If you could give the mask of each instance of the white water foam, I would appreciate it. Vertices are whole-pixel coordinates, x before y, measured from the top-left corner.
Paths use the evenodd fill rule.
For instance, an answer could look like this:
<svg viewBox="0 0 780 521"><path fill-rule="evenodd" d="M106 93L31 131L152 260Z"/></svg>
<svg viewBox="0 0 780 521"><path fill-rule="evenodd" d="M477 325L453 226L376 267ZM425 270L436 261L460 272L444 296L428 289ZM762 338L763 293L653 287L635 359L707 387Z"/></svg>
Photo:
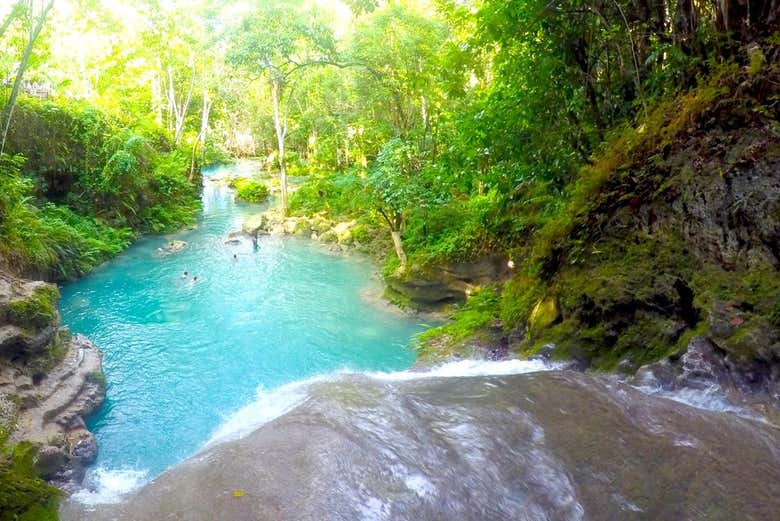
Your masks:
<svg viewBox="0 0 780 521"><path fill-rule="evenodd" d="M267 391L262 387L258 388L255 400L232 414L228 418L214 433L205 445L204 449L223 442L242 438L264 424L269 422L285 414L304 402L307 397L307 388L314 383L327 380L329 376L321 376L294 382L279 387L271 391Z"/></svg>
<svg viewBox="0 0 780 521"><path fill-rule="evenodd" d="M408 371L363 373L368 376L379 380L402 381L414 380L424 378L445 378L513 375L561 369L566 365L536 360L528 360L512 359L493 361L466 359L435 366L425 371Z"/></svg>
<svg viewBox="0 0 780 521"><path fill-rule="evenodd" d="M72 499L88 506L94 506L100 504L120 503L124 496L140 488L148 482L148 475L146 471L131 469L107 469L100 467L89 473L87 487L80 490L73 494Z"/></svg>
<svg viewBox="0 0 780 521"><path fill-rule="evenodd" d="M699 409L717 412L733 414L740 417L761 422L766 422L766 418L754 411L746 407L742 407L729 403L722 389L717 385L713 384L702 389L684 388L671 391L649 384L635 386L635 388L646 394L660 397L681 403Z"/></svg>
<svg viewBox="0 0 780 521"><path fill-rule="evenodd" d="M422 371L373 372L357 372L345 370L290 383L269 391L262 388L258 389L256 400L230 415L227 419L215 432L205 445L204 449L224 442L242 438L263 425L289 412L305 401L308 396L307 390L312 384L328 381L334 381L345 375L360 375L383 381L406 381L427 378L443 378L512 375L560 369L564 365L545 362L540 360L528 360L510 359L501 361L463 360L447 363Z"/></svg>

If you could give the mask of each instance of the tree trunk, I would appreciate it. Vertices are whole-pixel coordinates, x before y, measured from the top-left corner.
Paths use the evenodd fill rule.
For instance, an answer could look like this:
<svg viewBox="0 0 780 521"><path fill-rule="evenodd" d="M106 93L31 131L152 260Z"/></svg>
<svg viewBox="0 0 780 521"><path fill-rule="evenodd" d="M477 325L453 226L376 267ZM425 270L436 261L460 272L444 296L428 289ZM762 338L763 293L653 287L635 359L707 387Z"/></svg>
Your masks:
<svg viewBox="0 0 780 521"><path fill-rule="evenodd" d="M174 78L170 66L167 68L169 85L168 92L169 109L174 117L173 127L174 133L174 141L177 147L180 144L183 132L185 122L191 100L195 77L194 69L192 72L186 97L180 105L176 97Z"/></svg>
<svg viewBox="0 0 780 521"><path fill-rule="evenodd" d="M407 257L403 248L401 234L399 230L391 230L391 236L395 250L395 251L400 262L400 266L402 270L406 268L407 262Z"/></svg>
<svg viewBox="0 0 780 521"><path fill-rule="evenodd" d="M30 37L22 57L12 89L10 96L2 111L2 117L0 121L2 125L2 140L0 143L0 153L4 152L8 132L14 107L21 88L23 76L29 62L34 46L35 42L43 28L47 15L53 6L54 0L49 0L40 15L35 26L31 30Z"/></svg>
<svg viewBox="0 0 780 521"><path fill-rule="evenodd" d="M194 64L191 75L188 89L185 99L180 103L176 96L174 76L170 64L167 68L168 82L168 87L166 94L168 99L169 111L172 117L169 127L174 133L174 141L177 147L181 142L184 126L191 101L195 80Z"/></svg>
<svg viewBox="0 0 780 521"><path fill-rule="evenodd" d="M164 100L163 89L164 81L162 78L162 67L158 58L157 60L157 68L153 73L151 90L152 90L151 110L155 115L155 120L161 128L164 124Z"/></svg>
<svg viewBox="0 0 780 521"><path fill-rule="evenodd" d="M201 126L200 131L193 145L190 172L188 181L192 182L194 178L197 154L199 146L205 145L210 114L211 102L207 89L204 89L203 104L201 118Z"/></svg>
<svg viewBox="0 0 780 521"><path fill-rule="evenodd" d="M272 78L272 97L274 125L277 139L278 151L278 161L280 176L280 182L282 201L282 207L283 215L287 216L288 210L287 176L285 166L285 146L284 144L286 132L286 123L283 124L280 108L280 103L282 87L282 80L277 78Z"/></svg>

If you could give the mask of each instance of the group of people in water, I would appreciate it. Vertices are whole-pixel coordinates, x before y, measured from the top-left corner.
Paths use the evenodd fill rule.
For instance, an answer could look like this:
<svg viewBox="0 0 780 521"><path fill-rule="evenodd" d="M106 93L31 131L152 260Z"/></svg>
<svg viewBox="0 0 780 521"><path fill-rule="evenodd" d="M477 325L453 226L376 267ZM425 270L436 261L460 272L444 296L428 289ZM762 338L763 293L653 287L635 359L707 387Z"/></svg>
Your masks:
<svg viewBox="0 0 780 521"><path fill-rule="evenodd" d="M189 271L184 271L180 277L180 279L185 280L189 280L189 285L194 285L202 281L203 279L199 279L198 276L194 276L190 277ZM233 254L232 259L232 263L237 263L238 259L237 254Z"/></svg>
<svg viewBox="0 0 780 521"><path fill-rule="evenodd" d="M203 280L201 277L199 280L198 276L194 276L190 277L189 271L184 271L180 277L181 280L188 280L190 286L197 284ZM256 231L252 236L253 251L257 252L259 248L258 243L258 235ZM231 260L234 264L238 262L238 256L234 253ZM175 245L175 241L172 241L169 246L169 248L173 248ZM158 248L158 252L163 252L163 248Z"/></svg>
<svg viewBox="0 0 780 521"><path fill-rule="evenodd" d="M188 271L184 271L180 278L183 279L189 279L189 283L190 285L194 285L198 283L199 281L198 277L194 276L190 279Z"/></svg>

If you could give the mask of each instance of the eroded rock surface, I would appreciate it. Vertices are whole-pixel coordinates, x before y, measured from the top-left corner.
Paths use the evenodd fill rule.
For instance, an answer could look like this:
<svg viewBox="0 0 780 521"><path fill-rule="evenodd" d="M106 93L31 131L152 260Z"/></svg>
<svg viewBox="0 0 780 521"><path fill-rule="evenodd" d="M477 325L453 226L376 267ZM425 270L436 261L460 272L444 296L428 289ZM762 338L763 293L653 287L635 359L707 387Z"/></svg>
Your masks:
<svg viewBox="0 0 780 521"><path fill-rule="evenodd" d="M780 439L776 428L726 413L707 411L641 393L635 389L597 376L557 372L488 377L424 378L405 381L386 381L352 375L312 385L297 408L241 439L216 446L165 473L126 501L86 511L75 502L65 506L62 519L85 521L229 520L233 521L383 519L399 521L443 520L667 520L700 519L730 521L737 519L774 520L780 505Z"/></svg>
<svg viewBox="0 0 780 521"><path fill-rule="evenodd" d="M0 273L0 397L6 406L1 419L5 429L11 432L11 442L31 441L39 447L36 459L36 466L43 477L66 490L74 489L83 479L85 467L94 461L97 454L97 445L93 435L85 428L84 419L98 409L104 400L105 386L100 352L86 337L79 335L72 336L67 329L61 327L56 307L59 294L55 286L41 282L24 280Z"/></svg>

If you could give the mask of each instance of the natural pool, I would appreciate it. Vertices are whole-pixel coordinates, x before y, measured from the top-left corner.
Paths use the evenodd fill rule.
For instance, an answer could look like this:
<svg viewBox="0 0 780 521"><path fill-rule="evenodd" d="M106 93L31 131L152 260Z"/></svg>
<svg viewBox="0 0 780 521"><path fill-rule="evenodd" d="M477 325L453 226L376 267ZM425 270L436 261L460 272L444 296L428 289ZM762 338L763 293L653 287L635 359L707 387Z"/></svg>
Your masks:
<svg viewBox="0 0 780 521"><path fill-rule="evenodd" d="M88 422L100 445L98 460L88 479L105 499L138 481L148 479L196 452L234 412L255 400L256 393L311 376L341 370L398 370L410 367L415 355L406 345L423 327L410 318L370 304L364 294L372 283L372 266L363 259L330 255L314 244L298 240L261 236L257 252L248 241L236 246L225 244L226 234L238 228L244 216L259 211L259 207L234 202L231 190L209 180L252 165L242 164L208 171L203 196L203 213L196 230L142 240L90 276L63 287L60 308L65 326L90 337L104 352L104 369L109 383L104 407ZM157 249L173 239L187 241L188 247L178 254L162 255ZM186 271L202 280L193 286L179 276Z"/></svg>

